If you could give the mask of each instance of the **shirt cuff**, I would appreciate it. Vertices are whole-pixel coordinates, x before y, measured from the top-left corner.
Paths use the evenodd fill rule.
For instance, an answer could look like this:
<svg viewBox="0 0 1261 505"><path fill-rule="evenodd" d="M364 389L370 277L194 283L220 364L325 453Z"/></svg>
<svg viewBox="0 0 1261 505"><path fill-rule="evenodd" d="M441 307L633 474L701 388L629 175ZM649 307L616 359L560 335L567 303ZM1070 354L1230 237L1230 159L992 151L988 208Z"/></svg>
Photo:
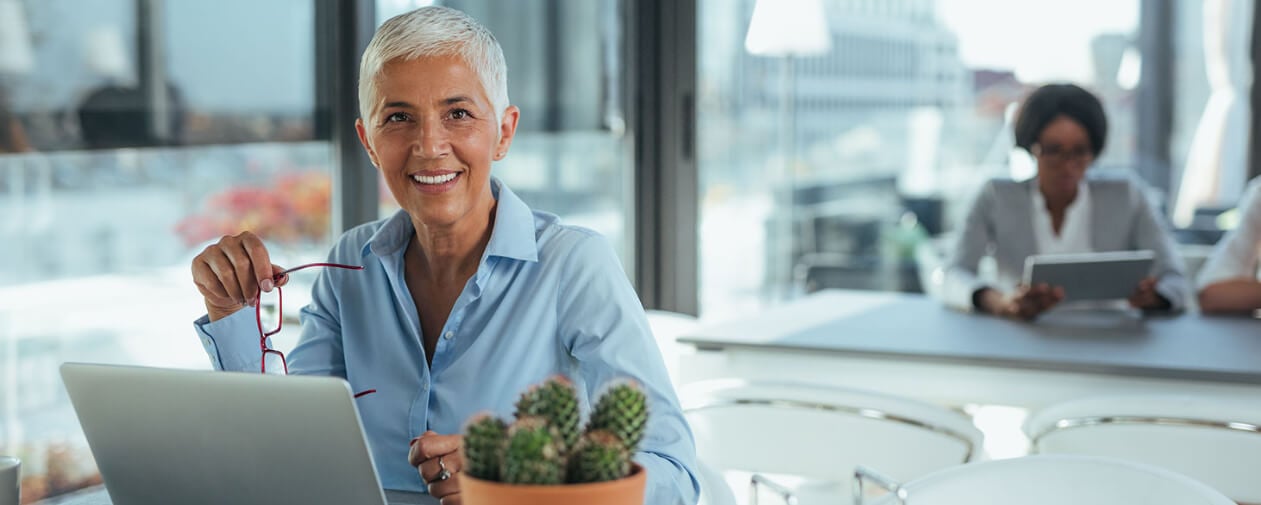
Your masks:
<svg viewBox="0 0 1261 505"><path fill-rule="evenodd" d="M1186 299L1186 292L1183 288L1183 280L1179 279L1175 281L1167 279L1161 279L1154 288L1156 292L1170 303L1169 311L1174 312L1180 311L1185 307Z"/></svg>
<svg viewBox="0 0 1261 505"><path fill-rule="evenodd" d="M213 367L217 370L240 371L258 371L261 365L261 354L257 341L258 330L253 308L247 306L229 316L212 322L204 315L194 322L194 326ZM270 348L271 343L269 338L267 343Z"/></svg>

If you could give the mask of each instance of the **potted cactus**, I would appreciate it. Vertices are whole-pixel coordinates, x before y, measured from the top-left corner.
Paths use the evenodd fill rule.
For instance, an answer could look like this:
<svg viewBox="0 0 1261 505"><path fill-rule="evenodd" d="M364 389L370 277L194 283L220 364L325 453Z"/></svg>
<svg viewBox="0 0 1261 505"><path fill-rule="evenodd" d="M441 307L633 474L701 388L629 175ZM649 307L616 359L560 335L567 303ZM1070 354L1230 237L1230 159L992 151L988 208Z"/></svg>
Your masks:
<svg viewBox="0 0 1261 505"><path fill-rule="evenodd" d="M643 436L648 414L645 395L635 383L627 381L610 385L596 403L584 428L580 423L579 401L573 384L563 376L556 376L524 392L516 404L515 420L509 423L488 414L478 414L467 422L464 431L464 471L461 477L461 494L466 505L558 505L572 504L643 505L646 472L631 460Z"/></svg>

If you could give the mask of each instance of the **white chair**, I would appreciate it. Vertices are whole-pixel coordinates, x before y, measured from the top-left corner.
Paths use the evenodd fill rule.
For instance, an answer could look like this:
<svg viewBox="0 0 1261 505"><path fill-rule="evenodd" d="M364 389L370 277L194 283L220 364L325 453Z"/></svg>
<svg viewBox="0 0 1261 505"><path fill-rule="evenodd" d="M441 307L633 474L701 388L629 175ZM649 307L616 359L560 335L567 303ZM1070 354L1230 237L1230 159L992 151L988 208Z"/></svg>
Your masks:
<svg viewBox="0 0 1261 505"><path fill-rule="evenodd" d="M699 460L715 470L729 474L751 473L751 503L756 503L756 489L763 486L789 503L843 503L850 500L853 469L860 464L881 468L899 479L910 479L935 470L971 460L980 451L982 434L960 413L926 403L871 392L796 382L747 382L738 379L695 382L680 389L681 404L695 436Z"/></svg>
<svg viewBox="0 0 1261 505"><path fill-rule="evenodd" d="M1090 454L1125 459L1160 466L1197 479L1241 503L1261 503L1261 424L1261 405L1229 401L1208 396L1154 395L1088 397L1051 406L1031 414L1024 426L1034 452Z"/></svg>
<svg viewBox="0 0 1261 505"><path fill-rule="evenodd" d="M697 461L696 466L696 471L700 486L700 499L698 505L737 505L737 500L722 474L710 467L703 461Z"/></svg>
<svg viewBox="0 0 1261 505"><path fill-rule="evenodd" d="M1230 499L1216 490L1192 478L1159 467L1131 461L1093 456L1067 455L1037 455L1018 458L967 464L941 470L904 484L880 476L868 468L859 468L855 475L855 504L906 505L1064 505L1106 505L1129 504L1156 505L1234 505ZM862 494L872 489L863 483L890 490L888 494L868 499Z"/></svg>

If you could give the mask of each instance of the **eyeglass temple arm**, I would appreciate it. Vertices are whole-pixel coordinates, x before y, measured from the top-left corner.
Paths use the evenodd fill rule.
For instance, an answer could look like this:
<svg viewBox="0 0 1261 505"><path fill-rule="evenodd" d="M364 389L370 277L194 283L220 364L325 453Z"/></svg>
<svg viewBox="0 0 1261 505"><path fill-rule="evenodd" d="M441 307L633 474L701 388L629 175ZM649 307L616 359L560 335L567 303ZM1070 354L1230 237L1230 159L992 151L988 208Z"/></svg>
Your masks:
<svg viewBox="0 0 1261 505"><path fill-rule="evenodd" d="M889 477L869 468L860 465L855 468L854 472L853 501L854 505L861 505L865 502L864 483L865 480L871 480L878 488L887 490L893 493L899 505L905 505L908 495L906 488L900 483Z"/></svg>
<svg viewBox="0 0 1261 505"><path fill-rule="evenodd" d="M363 270L365 267L358 265L351 265L334 263L320 262L300 265L286 269L274 275L273 279L277 280L292 272L313 267L324 267L339 268L351 270Z"/></svg>

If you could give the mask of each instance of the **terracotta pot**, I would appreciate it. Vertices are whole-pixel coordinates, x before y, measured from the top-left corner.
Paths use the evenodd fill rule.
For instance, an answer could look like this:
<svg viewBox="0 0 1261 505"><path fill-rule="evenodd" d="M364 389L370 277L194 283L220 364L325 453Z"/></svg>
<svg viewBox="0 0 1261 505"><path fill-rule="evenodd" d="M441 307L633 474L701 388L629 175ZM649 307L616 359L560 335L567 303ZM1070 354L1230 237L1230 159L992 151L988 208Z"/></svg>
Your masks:
<svg viewBox="0 0 1261 505"><path fill-rule="evenodd" d="M464 505L643 505L646 480L646 473L640 465L634 463L630 476L619 480L586 484L542 485L516 485L485 481L473 478L465 474L460 474L460 492Z"/></svg>

